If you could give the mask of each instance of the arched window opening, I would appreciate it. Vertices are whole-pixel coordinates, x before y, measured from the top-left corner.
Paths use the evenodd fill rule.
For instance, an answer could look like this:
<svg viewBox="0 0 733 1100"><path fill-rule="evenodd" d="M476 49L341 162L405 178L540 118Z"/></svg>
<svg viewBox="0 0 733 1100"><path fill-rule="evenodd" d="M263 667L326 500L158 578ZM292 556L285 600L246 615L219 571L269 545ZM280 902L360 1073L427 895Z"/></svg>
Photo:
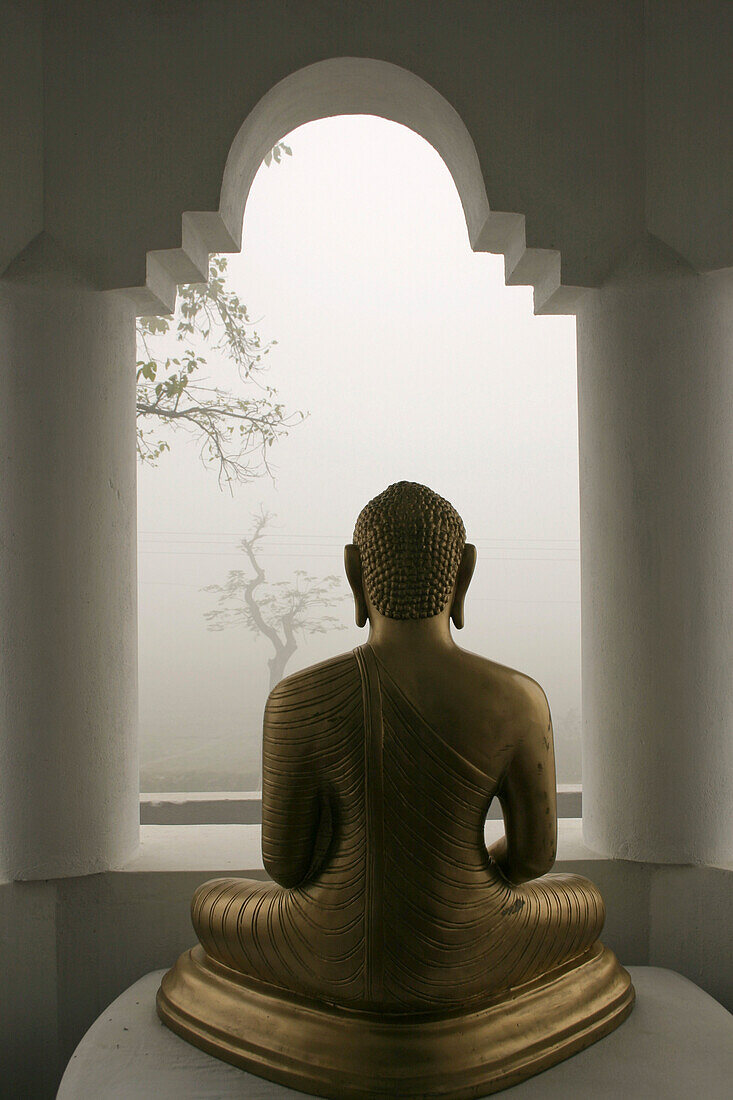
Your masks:
<svg viewBox="0 0 733 1100"><path fill-rule="evenodd" d="M141 465L139 483L141 789L145 792L252 791L259 784L262 711L272 680L361 643L343 574L342 553L361 505L391 482L404 479L427 483L457 506L480 556L458 644L533 675L545 688L552 708L560 784L580 783L580 632L577 423L574 318L533 316L531 288L504 286L503 258L471 251L456 186L442 159L424 139L405 127L371 115L325 118L294 130L255 177L245 211L242 252L213 268L248 311L241 331L251 343L238 360L212 304L202 306L189 333L192 294L184 291L167 332L148 331L139 362L170 363L147 379L148 398L181 409L197 385L201 408L215 391L252 404L250 420L266 418L245 449L240 482L206 437L206 417L140 421L154 450ZM235 452L241 419L221 420ZM205 360L189 369L189 351Z"/></svg>

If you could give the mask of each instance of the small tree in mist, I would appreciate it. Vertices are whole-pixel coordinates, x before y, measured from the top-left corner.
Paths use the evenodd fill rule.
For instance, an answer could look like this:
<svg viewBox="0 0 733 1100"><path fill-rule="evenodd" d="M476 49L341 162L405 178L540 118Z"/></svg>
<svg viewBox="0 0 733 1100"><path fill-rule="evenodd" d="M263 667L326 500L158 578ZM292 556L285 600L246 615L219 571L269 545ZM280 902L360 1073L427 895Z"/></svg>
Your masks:
<svg viewBox="0 0 733 1100"><path fill-rule="evenodd" d="M254 515L252 532L238 544L247 558L248 569L230 570L224 585L209 585L203 590L218 594L218 606L204 614L211 630L221 630L234 626L241 626L267 639L274 653L268 662L270 674L270 690L283 678L287 664L297 650L299 639L308 635L323 634L330 630L342 630L346 628L336 617L323 612L339 604L344 597L338 590L341 584L340 577L333 575L318 578L302 570L295 570L292 580L269 582L258 556L267 529L274 517L271 513L262 510Z"/></svg>
<svg viewBox="0 0 733 1100"><path fill-rule="evenodd" d="M138 319L137 402L137 450L140 461L153 465L170 449L169 440L160 432L163 424L193 436L200 445L201 461L216 468L220 487L238 482L248 482L271 471L267 457L274 442L305 417L303 411L288 412L277 398L277 390L265 382L266 365L264 359L276 341L263 345L244 304L226 282L228 260L220 255L211 258L208 283L185 286L179 293L173 317L147 317ZM229 361L233 369L233 389L211 386L206 376L206 354L213 353ZM280 142L265 156L265 164L280 163L284 155L293 155L290 147ZM181 349L175 357L161 347L161 339L173 334Z"/></svg>

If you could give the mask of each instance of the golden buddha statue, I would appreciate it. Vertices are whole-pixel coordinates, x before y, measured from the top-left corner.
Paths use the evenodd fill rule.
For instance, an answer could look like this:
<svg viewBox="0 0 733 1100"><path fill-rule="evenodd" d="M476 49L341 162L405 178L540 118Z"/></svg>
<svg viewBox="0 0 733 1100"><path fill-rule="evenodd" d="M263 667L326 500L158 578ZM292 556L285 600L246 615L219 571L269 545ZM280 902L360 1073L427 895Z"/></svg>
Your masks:
<svg viewBox="0 0 733 1100"><path fill-rule="evenodd" d="M458 629L477 555L453 506L424 486L400 481L363 508L344 558L359 625L371 624L368 643L287 678L272 690L264 715L262 821L263 862L273 882L221 878L201 885L192 902L192 918L200 945L183 955L162 981L157 1011L168 1026L203 1049L262 1076L326 1097L479 1097L510 1086L578 1051L616 1028L631 1011L634 995L629 976L598 938L604 922L603 898L590 882L576 875L547 875L555 860L556 802L552 727L545 693L530 677L460 649L451 637L450 620ZM484 822L494 796L502 806L506 835L487 851Z"/></svg>

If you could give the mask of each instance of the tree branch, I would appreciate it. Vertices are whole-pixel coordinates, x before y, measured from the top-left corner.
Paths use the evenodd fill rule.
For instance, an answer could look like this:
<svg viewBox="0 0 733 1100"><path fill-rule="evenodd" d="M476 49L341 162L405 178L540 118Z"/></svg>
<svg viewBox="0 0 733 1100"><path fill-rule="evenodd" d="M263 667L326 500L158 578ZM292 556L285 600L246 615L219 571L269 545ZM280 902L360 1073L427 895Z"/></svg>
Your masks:
<svg viewBox="0 0 733 1100"><path fill-rule="evenodd" d="M137 421L185 428L202 436L201 456L203 463L217 462L220 483L245 482L263 474L272 474L267 452L272 443L306 416L301 412L288 413L278 400L275 389L260 382L257 375L266 369L261 361L272 345L263 347L243 303L234 291L226 287L227 260L220 256L212 257L209 282L203 286L187 286L180 292L174 322L148 317L138 322L139 354L137 376ZM178 341L201 341L234 364L241 382L258 386L261 396L249 397L201 385L200 371L206 360L189 345L180 359L155 355L155 338L169 333L173 323ZM152 428L138 426L138 454L141 460L155 463L170 446L164 441L151 444L147 439ZM252 458L259 451L260 461Z"/></svg>

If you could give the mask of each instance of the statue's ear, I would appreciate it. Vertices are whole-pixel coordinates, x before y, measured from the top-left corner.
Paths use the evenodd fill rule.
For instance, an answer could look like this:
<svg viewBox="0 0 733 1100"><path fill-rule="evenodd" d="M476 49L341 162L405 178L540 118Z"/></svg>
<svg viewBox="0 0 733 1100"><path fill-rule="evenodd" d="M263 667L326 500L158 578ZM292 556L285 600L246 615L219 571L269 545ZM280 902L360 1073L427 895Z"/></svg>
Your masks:
<svg viewBox="0 0 733 1100"><path fill-rule="evenodd" d="M466 543L464 549L456 579L455 591L451 608L451 618L457 630L464 627L464 600L476 565L477 553L475 545Z"/></svg>
<svg viewBox="0 0 733 1100"><path fill-rule="evenodd" d="M355 605L355 620L357 626L363 627L368 619L368 613L364 589L360 556L357 546L353 544L346 544L344 552L344 560L346 576L354 597Z"/></svg>

